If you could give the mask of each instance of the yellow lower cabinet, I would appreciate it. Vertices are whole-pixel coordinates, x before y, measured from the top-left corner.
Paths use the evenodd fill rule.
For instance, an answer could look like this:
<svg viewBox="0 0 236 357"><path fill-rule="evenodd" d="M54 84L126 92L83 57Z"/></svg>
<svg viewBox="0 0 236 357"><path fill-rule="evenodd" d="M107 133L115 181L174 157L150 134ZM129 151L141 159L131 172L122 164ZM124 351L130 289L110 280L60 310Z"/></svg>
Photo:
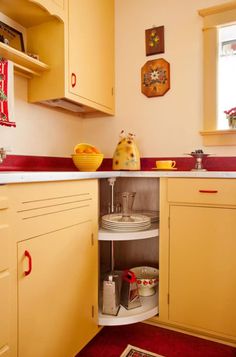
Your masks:
<svg viewBox="0 0 236 357"><path fill-rule="evenodd" d="M93 243L92 225L90 220L75 225L18 243L18 347L18 357L50 357L54 356L61 357L73 357L98 332L97 319L97 286L98 282L97 263L97 245Z"/></svg>
<svg viewBox="0 0 236 357"><path fill-rule="evenodd" d="M10 332L10 323L9 325L10 319L10 276L9 271L5 270L7 271L0 272L0 356L2 357L9 356L10 350L9 338Z"/></svg>
<svg viewBox="0 0 236 357"><path fill-rule="evenodd" d="M9 224L10 220L8 214L8 199L7 190L5 185L0 185L0 356L5 357L12 356L15 345L15 340L10 337L12 336L11 329L12 324L11 293L11 281L12 277L11 270L11 256L10 252L11 248L11 238L9 232Z"/></svg>
<svg viewBox="0 0 236 357"><path fill-rule="evenodd" d="M10 259L6 260L6 256L0 253L0 301L5 303L0 306L0 356L8 356L5 351L9 339L6 334L9 320L7 313L8 305L10 309L10 337L13 342L9 349L11 357L74 357L95 335L99 331L98 324L98 244L97 240L98 222L98 180L79 180L73 181L44 182L11 184L7 185L9 198L9 218L11 222L9 229L3 223L1 233L5 232L6 238L8 233L9 239L0 240L0 247L7 251L6 241L11 242L10 249ZM1 285L6 279L8 269L10 273L10 292L6 288L6 284Z"/></svg>
<svg viewBox="0 0 236 357"><path fill-rule="evenodd" d="M186 179L167 179L162 182L163 195L162 202L162 216L161 245L162 269L167 272L162 274L165 280L162 284L162 295L168 296L167 302L159 309L163 312L164 320L170 325L231 342L236 342L236 311L235 307L236 295L236 261L235 257L236 247L236 206L235 202L236 192L235 180L191 179L186 183ZM230 191L232 199L228 200ZM186 194L186 186L189 194ZM161 301L165 301L164 297Z"/></svg>

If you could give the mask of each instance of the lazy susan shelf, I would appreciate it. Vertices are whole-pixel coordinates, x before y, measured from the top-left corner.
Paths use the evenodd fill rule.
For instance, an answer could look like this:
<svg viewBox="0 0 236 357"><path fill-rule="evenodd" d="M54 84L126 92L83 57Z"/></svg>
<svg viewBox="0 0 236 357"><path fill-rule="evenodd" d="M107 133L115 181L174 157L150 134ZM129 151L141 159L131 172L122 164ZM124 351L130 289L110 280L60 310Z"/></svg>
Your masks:
<svg viewBox="0 0 236 357"><path fill-rule="evenodd" d="M99 229L98 238L99 240L104 241L113 241L134 240L145 239L149 238L156 237L159 235L159 228L157 223L153 223L149 229L140 231L132 232L118 232L101 228Z"/></svg>
<svg viewBox="0 0 236 357"><path fill-rule="evenodd" d="M99 317L98 324L102 326L106 326L125 325L129 324L143 321L152 317L158 314L158 292L155 295L147 297L140 297L142 306L134 309L128 310L121 306L117 316L114 316L102 314L101 309L99 312Z"/></svg>

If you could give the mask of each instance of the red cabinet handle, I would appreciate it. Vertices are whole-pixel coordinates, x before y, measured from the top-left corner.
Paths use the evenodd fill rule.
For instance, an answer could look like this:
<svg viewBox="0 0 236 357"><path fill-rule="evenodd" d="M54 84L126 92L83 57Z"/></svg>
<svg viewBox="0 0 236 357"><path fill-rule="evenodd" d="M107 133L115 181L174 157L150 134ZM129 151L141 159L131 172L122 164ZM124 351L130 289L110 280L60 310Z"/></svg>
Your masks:
<svg viewBox="0 0 236 357"><path fill-rule="evenodd" d="M76 79L76 75L77 74L73 73L71 75L71 84L73 88L76 86L76 81L77 77Z"/></svg>
<svg viewBox="0 0 236 357"><path fill-rule="evenodd" d="M218 190L199 190L200 193L218 193Z"/></svg>
<svg viewBox="0 0 236 357"><path fill-rule="evenodd" d="M26 276L30 274L32 270L32 258L29 252L26 250L24 253L25 257L29 258L28 259L28 270L24 271L24 275Z"/></svg>

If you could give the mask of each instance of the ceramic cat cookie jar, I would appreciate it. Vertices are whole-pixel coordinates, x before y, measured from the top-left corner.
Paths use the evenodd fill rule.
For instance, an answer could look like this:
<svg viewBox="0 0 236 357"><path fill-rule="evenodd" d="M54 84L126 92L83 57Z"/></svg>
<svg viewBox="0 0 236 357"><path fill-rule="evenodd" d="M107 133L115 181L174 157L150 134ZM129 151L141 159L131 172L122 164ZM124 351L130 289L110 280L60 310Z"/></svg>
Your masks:
<svg viewBox="0 0 236 357"><path fill-rule="evenodd" d="M140 154L134 139L134 134L129 133L127 136L123 133L125 132L123 130L120 134L120 139L115 150L113 157L113 170L140 170Z"/></svg>

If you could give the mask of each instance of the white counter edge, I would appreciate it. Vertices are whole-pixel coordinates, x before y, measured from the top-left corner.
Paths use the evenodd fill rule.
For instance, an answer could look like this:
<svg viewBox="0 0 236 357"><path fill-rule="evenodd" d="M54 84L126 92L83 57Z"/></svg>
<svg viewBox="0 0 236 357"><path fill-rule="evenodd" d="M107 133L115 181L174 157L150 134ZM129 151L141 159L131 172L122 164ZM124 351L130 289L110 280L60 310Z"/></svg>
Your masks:
<svg viewBox="0 0 236 357"><path fill-rule="evenodd" d="M169 177L179 177L202 178L236 178L236 171L205 171L201 172L191 171L162 171L164 172L158 171L109 171L87 172L75 172L77 171L69 172L30 172L24 171L18 172L6 171L2 171L0 174L0 184L15 183L39 182L56 181L72 180L91 179L99 179L113 177L148 177L152 178Z"/></svg>

